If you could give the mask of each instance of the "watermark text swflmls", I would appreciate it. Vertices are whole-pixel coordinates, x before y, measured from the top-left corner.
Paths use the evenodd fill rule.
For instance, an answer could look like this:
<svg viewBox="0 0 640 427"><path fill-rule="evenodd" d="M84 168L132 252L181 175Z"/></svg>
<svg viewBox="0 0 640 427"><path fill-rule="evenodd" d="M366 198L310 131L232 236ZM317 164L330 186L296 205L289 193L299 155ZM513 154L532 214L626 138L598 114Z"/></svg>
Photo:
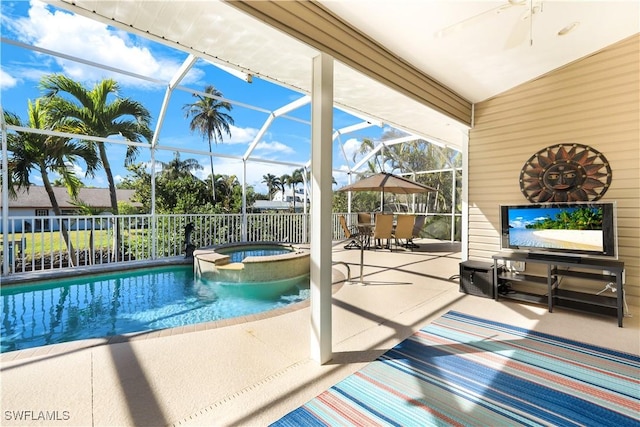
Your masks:
<svg viewBox="0 0 640 427"><path fill-rule="evenodd" d="M3 414L5 421L69 421L71 418L70 411L66 410L5 410Z"/></svg>

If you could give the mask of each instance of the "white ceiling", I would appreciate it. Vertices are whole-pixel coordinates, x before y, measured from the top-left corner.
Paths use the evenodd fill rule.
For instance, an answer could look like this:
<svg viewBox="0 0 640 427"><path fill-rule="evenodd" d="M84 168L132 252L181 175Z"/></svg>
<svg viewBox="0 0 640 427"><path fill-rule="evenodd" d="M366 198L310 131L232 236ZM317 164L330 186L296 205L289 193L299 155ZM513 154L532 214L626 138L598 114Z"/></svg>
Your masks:
<svg viewBox="0 0 640 427"><path fill-rule="evenodd" d="M628 37L640 31L640 2L636 0L611 1L567 0L530 1L526 0L476 1L438 0L419 1L415 0L368 1L360 0L334 1L320 0L324 6L402 58L473 103L487 99ZM580 23L574 30L563 36L558 35L559 30L574 22Z"/></svg>
<svg viewBox="0 0 640 427"><path fill-rule="evenodd" d="M551 0L542 2L523 0L478 1L433 0L321 0L321 4L386 48L473 103L482 101L630 36L640 32L640 2L636 0L614 1L569 1ZM210 60L223 62L265 79L308 93L311 88L311 58L317 55L317 51L222 2L214 1L125 1L58 0L50 3L162 42ZM335 69L335 101L340 106L415 134L461 148L467 127L372 80L337 62ZM566 35L558 36L558 31L572 22L579 22L578 28Z"/></svg>

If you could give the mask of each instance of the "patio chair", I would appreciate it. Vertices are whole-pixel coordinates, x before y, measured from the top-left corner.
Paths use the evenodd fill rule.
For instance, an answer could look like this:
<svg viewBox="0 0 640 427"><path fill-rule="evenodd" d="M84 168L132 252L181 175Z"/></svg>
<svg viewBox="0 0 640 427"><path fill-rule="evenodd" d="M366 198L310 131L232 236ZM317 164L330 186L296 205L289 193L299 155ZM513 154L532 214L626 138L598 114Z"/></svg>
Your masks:
<svg viewBox="0 0 640 427"><path fill-rule="evenodd" d="M375 215L375 222L373 234L372 238L376 240L376 242L386 239L388 243L384 246L390 249L390 241L392 237L393 229L393 214L387 214L379 213Z"/></svg>
<svg viewBox="0 0 640 427"><path fill-rule="evenodd" d="M398 215L395 229L393 233L393 238L397 247L401 245L412 250L413 250L413 247L409 245L409 241L413 236L413 230L416 217L415 215ZM404 240L404 243L401 242Z"/></svg>
<svg viewBox="0 0 640 427"><path fill-rule="evenodd" d="M420 245L415 244L413 240L415 238L420 237L422 229L424 226L426 219L426 215L418 215L415 219L411 238L407 242L407 246L411 247L411 249L418 248Z"/></svg>
<svg viewBox="0 0 640 427"><path fill-rule="evenodd" d="M357 226L348 227L345 216L340 214L339 218L340 224L344 232L345 236L347 240L352 239L348 244L343 247L346 249L353 249L360 248L359 235Z"/></svg>
<svg viewBox="0 0 640 427"><path fill-rule="evenodd" d="M358 224L371 224L371 218L372 218L370 213L359 213L357 214L358 218Z"/></svg>

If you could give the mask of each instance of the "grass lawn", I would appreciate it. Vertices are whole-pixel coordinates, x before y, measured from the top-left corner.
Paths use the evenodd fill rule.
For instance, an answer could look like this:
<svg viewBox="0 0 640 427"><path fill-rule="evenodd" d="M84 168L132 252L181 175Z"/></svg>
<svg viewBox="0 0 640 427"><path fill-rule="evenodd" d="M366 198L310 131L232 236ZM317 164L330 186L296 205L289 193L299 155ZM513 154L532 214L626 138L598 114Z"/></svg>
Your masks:
<svg viewBox="0 0 640 427"><path fill-rule="evenodd" d="M43 231L45 232L23 233L16 233L9 236L9 242L21 242L23 254L27 257L31 257L35 254L42 254L46 253L57 252L62 249L66 250L66 245L61 232L57 231ZM90 249L91 231L70 231L69 234L74 250ZM93 230L94 249L111 247L113 244L113 232L106 230ZM133 232L141 237L146 234L146 230L137 230ZM2 242L0 239L0 250L2 247Z"/></svg>

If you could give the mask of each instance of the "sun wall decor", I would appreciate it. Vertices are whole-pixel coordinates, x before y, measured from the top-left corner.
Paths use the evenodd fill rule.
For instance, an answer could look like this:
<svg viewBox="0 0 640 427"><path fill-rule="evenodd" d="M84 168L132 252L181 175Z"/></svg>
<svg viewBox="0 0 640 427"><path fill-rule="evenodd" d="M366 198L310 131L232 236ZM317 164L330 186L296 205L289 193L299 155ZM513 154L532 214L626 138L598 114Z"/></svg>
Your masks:
<svg viewBox="0 0 640 427"><path fill-rule="evenodd" d="M599 199L603 196L610 186L612 178L612 172L608 161L600 152L588 146L575 143L561 143L543 149L534 154L524 165L520 174L520 187L523 194L532 203L553 202L594 201Z"/></svg>

